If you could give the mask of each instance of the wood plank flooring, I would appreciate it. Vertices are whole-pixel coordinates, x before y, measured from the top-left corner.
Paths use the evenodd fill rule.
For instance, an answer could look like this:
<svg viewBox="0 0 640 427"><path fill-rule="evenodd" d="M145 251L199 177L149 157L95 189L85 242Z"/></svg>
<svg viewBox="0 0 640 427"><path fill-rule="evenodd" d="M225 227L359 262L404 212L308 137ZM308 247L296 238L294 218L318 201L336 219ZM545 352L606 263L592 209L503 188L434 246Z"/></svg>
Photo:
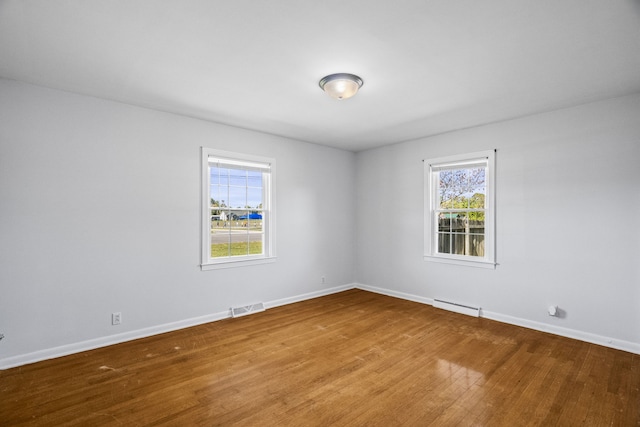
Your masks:
<svg viewBox="0 0 640 427"><path fill-rule="evenodd" d="M433 307L358 290L350 291L276 308L242 318L230 319L12 369L0 371L0 425L85 426L401 426L640 426L640 359L638 355L487 320L447 312Z"/></svg>

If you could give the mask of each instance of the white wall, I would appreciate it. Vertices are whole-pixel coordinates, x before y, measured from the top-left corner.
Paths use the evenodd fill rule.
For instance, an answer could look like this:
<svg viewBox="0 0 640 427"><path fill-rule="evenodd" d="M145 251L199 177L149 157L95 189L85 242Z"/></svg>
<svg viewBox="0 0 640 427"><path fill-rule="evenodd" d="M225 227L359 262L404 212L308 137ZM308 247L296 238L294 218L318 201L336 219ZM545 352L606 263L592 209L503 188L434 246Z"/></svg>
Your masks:
<svg viewBox="0 0 640 427"><path fill-rule="evenodd" d="M437 297L481 306L488 317L640 352L640 166L640 94L381 148L356 154L165 113L0 79L0 334L0 368L226 316L229 306L259 301L277 304L347 288L357 279L365 288L427 302ZM199 268L200 145L277 158L277 263L203 272ZM496 271L423 262L423 158L497 148L498 224L498 266ZM558 304L567 316L553 319L545 313L548 304ZM124 324L111 327L110 314L122 311Z"/></svg>
<svg viewBox="0 0 640 427"><path fill-rule="evenodd" d="M325 292L354 282L354 232L349 213L355 212L355 157L353 153L99 99L62 92L0 79L0 332L6 336L0 343L0 362L7 366L161 330L163 326L189 323L189 319L207 319L226 314L231 306L255 302L284 302ZM277 161L277 263L204 272L200 270L200 146L274 157ZM123 325L111 326L111 312L122 311ZM340 216L331 210L340 206Z"/></svg>
<svg viewBox="0 0 640 427"><path fill-rule="evenodd" d="M640 94L456 132L357 153L357 279L362 284L389 293L424 301L439 298L480 306L488 317L640 352ZM423 159L496 148L497 153L497 259L499 264L495 270L424 262L423 257ZM546 311L548 304L557 304L567 315L563 318L549 317Z"/></svg>

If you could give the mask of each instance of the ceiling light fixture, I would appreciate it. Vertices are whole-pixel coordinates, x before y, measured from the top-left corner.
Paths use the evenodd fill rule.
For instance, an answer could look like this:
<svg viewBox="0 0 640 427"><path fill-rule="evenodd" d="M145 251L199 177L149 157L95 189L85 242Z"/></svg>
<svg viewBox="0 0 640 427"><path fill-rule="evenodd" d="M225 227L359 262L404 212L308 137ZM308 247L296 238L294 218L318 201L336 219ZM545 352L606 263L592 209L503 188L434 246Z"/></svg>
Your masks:
<svg viewBox="0 0 640 427"><path fill-rule="evenodd" d="M319 86L331 97L338 100L347 99L355 95L359 89L363 84L363 80L359 77L355 75L346 73L338 73L326 76L319 81Z"/></svg>

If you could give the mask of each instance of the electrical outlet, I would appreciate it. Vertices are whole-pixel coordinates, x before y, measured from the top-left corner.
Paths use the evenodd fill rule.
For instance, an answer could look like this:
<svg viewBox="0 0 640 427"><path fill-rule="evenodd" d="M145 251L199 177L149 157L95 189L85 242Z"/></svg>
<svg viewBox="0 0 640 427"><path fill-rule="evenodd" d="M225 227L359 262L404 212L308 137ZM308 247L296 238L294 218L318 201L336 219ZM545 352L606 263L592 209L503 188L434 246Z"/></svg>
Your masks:
<svg viewBox="0 0 640 427"><path fill-rule="evenodd" d="M323 275L321 278L321 283L324 284L325 284L326 279L325 278Z"/></svg>
<svg viewBox="0 0 640 427"><path fill-rule="evenodd" d="M115 312L113 313L112 314L112 325L120 325L122 321L122 317L121 312Z"/></svg>

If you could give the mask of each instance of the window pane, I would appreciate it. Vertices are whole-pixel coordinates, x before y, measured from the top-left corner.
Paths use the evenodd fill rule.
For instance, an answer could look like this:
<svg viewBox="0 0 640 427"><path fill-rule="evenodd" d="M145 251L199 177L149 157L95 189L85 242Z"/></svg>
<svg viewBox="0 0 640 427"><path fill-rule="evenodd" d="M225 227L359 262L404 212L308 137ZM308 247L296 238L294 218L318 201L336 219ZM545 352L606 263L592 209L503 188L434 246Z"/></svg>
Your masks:
<svg viewBox="0 0 640 427"><path fill-rule="evenodd" d="M248 221L248 232L253 235L252 237L253 241L260 240L261 242L263 237L262 234L263 231L262 226L262 221L260 220L256 220L252 219Z"/></svg>
<svg viewBox="0 0 640 427"><path fill-rule="evenodd" d="M263 192L262 188L247 188L247 202L246 204L249 208L262 209L263 205L262 196L263 198Z"/></svg>
<svg viewBox="0 0 640 427"><path fill-rule="evenodd" d="M471 195L469 201L469 208L474 209L486 209L485 202L486 197L484 192L480 192L480 189L472 194ZM484 191L484 188L481 190Z"/></svg>
<svg viewBox="0 0 640 427"><path fill-rule="evenodd" d="M243 170L233 169L229 169L229 185L234 186L238 186L245 187L247 183L247 172Z"/></svg>
<svg viewBox="0 0 640 427"><path fill-rule="evenodd" d="M485 212L444 212L439 214L438 253L483 257L484 253L485 227L484 220Z"/></svg>
<svg viewBox="0 0 640 427"><path fill-rule="evenodd" d="M459 233L464 234L466 229L467 223L466 213L462 213L458 212L453 216L451 218L451 233ZM454 241L454 245L458 242ZM456 253L458 252L453 252Z"/></svg>
<svg viewBox="0 0 640 427"><path fill-rule="evenodd" d="M210 170L210 182L213 184L223 185L224 186L228 185L228 181L229 169L225 168L219 168L211 165Z"/></svg>
<svg viewBox="0 0 640 427"><path fill-rule="evenodd" d="M456 233L455 234L451 234L450 239L451 237L451 251L450 253L458 255L464 255L465 239L465 235Z"/></svg>
<svg viewBox="0 0 640 427"><path fill-rule="evenodd" d="M478 209L485 209L486 183L486 168L476 168L474 169L469 169L467 174L468 174L469 183L467 196L469 200L469 208Z"/></svg>
<svg viewBox="0 0 640 427"><path fill-rule="evenodd" d="M230 247L229 234L224 232L216 232L212 230L210 242L211 242L211 258L221 257L225 257L229 256L230 251Z"/></svg>
<svg viewBox="0 0 640 427"><path fill-rule="evenodd" d="M459 169L444 170L437 173L438 181L438 204L440 209L453 208L457 209L484 208L484 202L486 191L486 168L473 168L467 169L463 168Z"/></svg>
<svg viewBox="0 0 640 427"><path fill-rule="evenodd" d="M469 212L469 225L470 233L480 234L484 234L485 222L485 216L484 212Z"/></svg>
<svg viewBox="0 0 640 427"><path fill-rule="evenodd" d="M471 234L469 237L469 244L467 248L467 255L473 256L484 257L484 243L485 239L484 234Z"/></svg>
<svg viewBox="0 0 640 427"><path fill-rule="evenodd" d="M263 242L262 223L261 219L256 218L256 214L251 214L247 211L228 211L229 220L222 220L212 221L211 240L211 258L219 257L240 256L262 254Z"/></svg>
<svg viewBox="0 0 640 427"><path fill-rule="evenodd" d="M469 192L473 192L477 189L484 193L486 178L485 168L473 168L469 169L466 169L467 184L467 188Z"/></svg>
<svg viewBox="0 0 640 427"><path fill-rule="evenodd" d="M229 187L229 207L237 209L245 208L247 204L246 197L247 196L245 187Z"/></svg>
<svg viewBox="0 0 640 427"><path fill-rule="evenodd" d="M465 193L466 182L465 171L464 169L454 169L452 170L445 170L437 173L438 179L438 199L440 208L462 208L467 206L456 206L456 201L461 195Z"/></svg>
<svg viewBox="0 0 640 427"><path fill-rule="evenodd" d="M451 234L447 233L438 233L438 253L451 253L451 247L450 249L451 243Z"/></svg>
<svg viewBox="0 0 640 427"><path fill-rule="evenodd" d="M225 207L225 199L227 199L227 187L216 185L210 185L210 197L211 201L210 202L212 207Z"/></svg>
<svg viewBox="0 0 640 427"><path fill-rule="evenodd" d="M262 182L262 172L254 171L248 171L247 178L247 185L250 187L261 188L263 187Z"/></svg>
<svg viewBox="0 0 640 427"><path fill-rule="evenodd" d="M251 240L249 244L249 254L252 255L257 255L262 254L262 240Z"/></svg>
<svg viewBox="0 0 640 427"><path fill-rule="evenodd" d="M452 212L440 212L438 218L438 227L439 231L448 232L450 232L453 223L452 219L455 219L456 214Z"/></svg>

